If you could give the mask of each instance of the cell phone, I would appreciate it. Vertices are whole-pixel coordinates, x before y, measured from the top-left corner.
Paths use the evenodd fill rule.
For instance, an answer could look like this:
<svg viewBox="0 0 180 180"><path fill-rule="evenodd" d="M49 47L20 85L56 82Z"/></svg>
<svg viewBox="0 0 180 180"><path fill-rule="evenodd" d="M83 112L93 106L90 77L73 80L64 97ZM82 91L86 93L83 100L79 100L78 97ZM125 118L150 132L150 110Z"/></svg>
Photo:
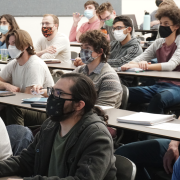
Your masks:
<svg viewBox="0 0 180 180"><path fill-rule="evenodd" d="M8 93L0 93L0 97L15 96L16 94L10 92Z"/></svg>
<svg viewBox="0 0 180 180"><path fill-rule="evenodd" d="M46 108L47 104L45 103L31 103L31 107L45 108Z"/></svg>

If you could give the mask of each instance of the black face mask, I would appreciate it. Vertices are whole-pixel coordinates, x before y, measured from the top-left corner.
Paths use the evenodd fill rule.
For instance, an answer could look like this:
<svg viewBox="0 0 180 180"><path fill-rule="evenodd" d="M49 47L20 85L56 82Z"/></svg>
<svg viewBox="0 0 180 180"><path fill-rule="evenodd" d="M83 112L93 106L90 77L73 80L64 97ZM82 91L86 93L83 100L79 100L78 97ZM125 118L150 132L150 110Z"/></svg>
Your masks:
<svg viewBox="0 0 180 180"><path fill-rule="evenodd" d="M63 99L61 98L55 99L53 95L51 94L48 99L47 101L47 105L46 110L48 117L49 115L52 121L60 122L66 119L72 115L75 111L74 110L67 113L63 113L64 105L64 104L66 100L71 101L76 101L73 99Z"/></svg>
<svg viewBox="0 0 180 180"><path fill-rule="evenodd" d="M160 36L163 38L165 38L169 36L173 33L170 27L171 26L160 26L159 31Z"/></svg>
<svg viewBox="0 0 180 180"><path fill-rule="evenodd" d="M156 4L158 8L159 6L159 5L164 1L160 0L156 0Z"/></svg>

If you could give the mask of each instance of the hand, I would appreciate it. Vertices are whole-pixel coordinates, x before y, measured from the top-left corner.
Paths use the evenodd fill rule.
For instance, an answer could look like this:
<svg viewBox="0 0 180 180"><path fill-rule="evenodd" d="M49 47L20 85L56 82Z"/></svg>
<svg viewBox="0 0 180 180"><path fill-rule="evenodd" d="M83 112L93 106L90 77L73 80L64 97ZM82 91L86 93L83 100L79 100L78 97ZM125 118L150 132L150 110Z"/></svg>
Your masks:
<svg viewBox="0 0 180 180"><path fill-rule="evenodd" d="M16 92L20 92L20 88L12 85L8 83L5 84L5 88L7 91Z"/></svg>
<svg viewBox="0 0 180 180"><path fill-rule="evenodd" d="M41 85L36 85L32 86L31 90L31 94L36 95L38 95L42 93L44 91L39 91L43 88L42 87Z"/></svg>
<svg viewBox="0 0 180 180"><path fill-rule="evenodd" d="M77 26L77 25L81 19L82 19L83 15L80 15L80 14L76 12L77 13L73 13L73 17L74 25Z"/></svg>
<svg viewBox="0 0 180 180"><path fill-rule="evenodd" d="M52 54L56 53L56 47L52 46L49 46L46 50L45 48L45 53L49 53Z"/></svg>
<svg viewBox="0 0 180 180"><path fill-rule="evenodd" d="M139 67L138 63L129 63L127 64L123 64L125 65L121 66L121 70L124 71L125 71L132 68L139 68Z"/></svg>
<svg viewBox="0 0 180 180"><path fill-rule="evenodd" d="M178 158L179 156L179 152L178 147L172 146L174 147L169 147L163 158L163 166L167 174L173 173L173 166L175 162Z"/></svg>
<svg viewBox="0 0 180 180"><path fill-rule="evenodd" d="M82 58L76 58L75 62L74 60L74 65L77 67L83 65L84 65L84 64L81 59Z"/></svg>
<svg viewBox="0 0 180 180"><path fill-rule="evenodd" d="M151 62L144 61L140 61L139 63L138 61L139 68L144 69L142 70L147 70L148 69L148 65L152 64L151 63Z"/></svg>

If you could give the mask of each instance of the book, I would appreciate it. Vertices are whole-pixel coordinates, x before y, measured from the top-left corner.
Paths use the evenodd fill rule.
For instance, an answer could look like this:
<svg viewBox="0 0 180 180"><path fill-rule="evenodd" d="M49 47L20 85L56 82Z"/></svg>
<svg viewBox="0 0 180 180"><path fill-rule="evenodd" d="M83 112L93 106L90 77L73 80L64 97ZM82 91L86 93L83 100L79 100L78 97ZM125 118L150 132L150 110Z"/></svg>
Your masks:
<svg viewBox="0 0 180 180"><path fill-rule="evenodd" d="M62 62L58 59L43 59L46 64L60 63Z"/></svg>
<svg viewBox="0 0 180 180"><path fill-rule="evenodd" d="M139 124L140 125L152 126L153 125L162 123L174 120L174 115L155 114L150 113L138 112L140 113L136 113L128 116L121 117L117 117L117 121L123 123Z"/></svg>
<svg viewBox="0 0 180 180"><path fill-rule="evenodd" d="M30 103L47 103L47 99L49 98L41 97L39 98L37 97L33 98L30 98L22 99L23 102Z"/></svg>

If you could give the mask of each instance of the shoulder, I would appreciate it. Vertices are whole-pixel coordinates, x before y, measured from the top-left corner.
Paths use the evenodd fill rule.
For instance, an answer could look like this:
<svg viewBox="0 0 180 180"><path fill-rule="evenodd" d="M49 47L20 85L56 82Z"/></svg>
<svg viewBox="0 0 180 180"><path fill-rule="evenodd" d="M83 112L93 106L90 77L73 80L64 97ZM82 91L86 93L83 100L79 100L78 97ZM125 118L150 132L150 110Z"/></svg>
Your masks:
<svg viewBox="0 0 180 180"><path fill-rule="evenodd" d="M179 34L176 38L175 43L178 45L180 45L180 36Z"/></svg>
<svg viewBox="0 0 180 180"><path fill-rule="evenodd" d="M32 55L28 61L30 61L28 63L28 67L32 67L32 68L36 67L37 70L37 67L44 67L42 68L46 67L47 67L47 66L43 60L36 55Z"/></svg>
<svg viewBox="0 0 180 180"><path fill-rule="evenodd" d="M62 43L69 42L69 40L67 36L65 34L61 33L58 32L56 36L55 36L53 40L57 42Z"/></svg>
<svg viewBox="0 0 180 180"><path fill-rule="evenodd" d="M11 68L15 68L17 64L17 60L15 59L11 60L6 66L6 67Z"/></svg>

